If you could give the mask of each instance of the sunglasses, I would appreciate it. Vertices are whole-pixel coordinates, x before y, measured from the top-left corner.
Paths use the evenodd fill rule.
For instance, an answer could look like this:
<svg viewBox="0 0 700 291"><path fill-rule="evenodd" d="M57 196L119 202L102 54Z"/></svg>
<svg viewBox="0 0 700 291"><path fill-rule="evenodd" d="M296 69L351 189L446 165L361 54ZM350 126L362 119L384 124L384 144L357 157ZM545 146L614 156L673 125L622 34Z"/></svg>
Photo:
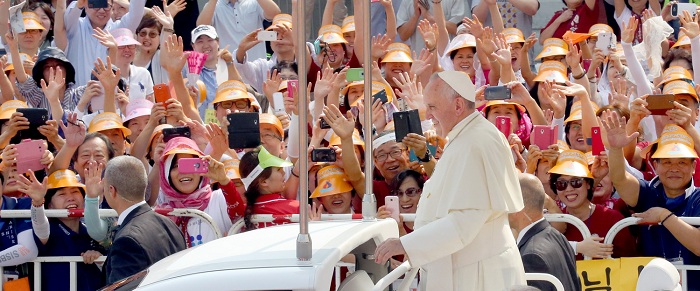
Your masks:
<svg viewBox="0 0 700 291"><path fill-rule="evenodd" d="M562 191L566 190L568 185L570 185L575 189L581 188L583 185L584 178L573 178L575 179L567 180L557 180L555 183L556 188L558 191Z"/></svg>
<svg viewBox="0 0 700 291"><path fill-rule="evenodd" d="M421 194L422 193L422 189L418 188L409 188L405 190L407 191L395 190L391 191L392 196L396 196L400 197L404 195L411 198Z"/></svg>

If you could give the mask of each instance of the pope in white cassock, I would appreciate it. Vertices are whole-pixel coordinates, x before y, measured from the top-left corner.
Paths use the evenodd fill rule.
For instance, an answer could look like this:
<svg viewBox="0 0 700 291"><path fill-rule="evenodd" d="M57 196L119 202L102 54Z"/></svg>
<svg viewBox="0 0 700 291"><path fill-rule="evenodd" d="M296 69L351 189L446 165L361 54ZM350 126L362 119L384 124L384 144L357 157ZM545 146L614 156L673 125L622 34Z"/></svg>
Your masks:
<svg viewBox="0 0 700 291"><path fill-rule="evenodd" d="M393 255L405 254L413 267L421 267L422 290L433 291L456 290L485 290L492 291L509 290L511 286L525 285L524 270L519 252L508 223L508 213L519 212L523 207L522 197L511 151L504 135L475 109L475 87L465 72L445 71L433 75L424 91L424 101L427 117L432 120L440 135L447 133L448 142L431 178L425 184L416 212L415 231L398 239L389 239L378 246L375 255L377 262L384 263Z"/></svg>

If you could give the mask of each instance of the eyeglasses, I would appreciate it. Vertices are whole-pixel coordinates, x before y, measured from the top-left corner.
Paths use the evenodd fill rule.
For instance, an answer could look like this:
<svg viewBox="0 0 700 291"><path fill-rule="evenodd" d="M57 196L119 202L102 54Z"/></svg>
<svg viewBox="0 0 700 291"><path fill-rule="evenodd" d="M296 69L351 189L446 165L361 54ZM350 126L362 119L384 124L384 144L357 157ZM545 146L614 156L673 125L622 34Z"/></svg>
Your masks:
<svg viewBox="0 0 700 291"><path fill-rule="evenodd" d="M280 137L276 135L270 134L262 134L261 136L261 140L266 140L271 138L279 141L283 141L284 140Z"/></svg>
<svg viewBox="0 0 700 291"><path fill-rule="evenodd" d="M405 195L406 196L412 198L422 194L422 189L418 188L409 188L404 191L398 190L392 190L391 193L392 196L396 196L400 197Z"/></svg>
<svg viewBox="0 0 700 291"><path fill-rule="evenodd" d="M559 191L563 191L567 189L568 185L571 185L572 188L577 189L582 187L583 185L584 178L573 178L575 179L567 180L557 180L555 183L556 189Z"/></svg>
<svg viewBox="0 0 700 291"><path fill-rule="evenodd" d="M407 151L404 149L395 149L391 151L391 152L383 154L376 155L375 158L377 162L385 162L388 158L390 155L393 159L397 159L400 158L404 151Z"/></svg>
<svg viewBox="0 0 700 291"><path fill-rule="evenodd" d="M159 37L159 33L155 32L148 32L144 30L143 30L138 33L138 36L144 38L147 36L152 39L158 38Z"/></svg>
<svg viewBox="0 0 700 291"><path fill-rule="evenodd" d="M234 104L237 109L245 109L249 108L250 104L248 100L238 100L236 101L226 101L222 102L217 106L221 106L224 109L230 109L234 106Z"/></svg>

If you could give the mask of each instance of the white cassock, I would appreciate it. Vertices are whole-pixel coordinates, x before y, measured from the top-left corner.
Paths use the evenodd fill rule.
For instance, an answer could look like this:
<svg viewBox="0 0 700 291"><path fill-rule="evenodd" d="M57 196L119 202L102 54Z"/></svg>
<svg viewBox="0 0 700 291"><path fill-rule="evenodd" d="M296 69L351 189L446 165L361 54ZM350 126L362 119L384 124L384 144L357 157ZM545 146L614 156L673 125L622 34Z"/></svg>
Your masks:
<svg viewBox="0 0 700 291"><path fill-rule="evenodd" d="M525 285L524 270L519 252L508 223L507 214L520 211L523 207L522 196L510 148L503 134L477 111L467 117L455 126L448 135L449 141L430 179L426 182L418 205L414 231L400 238L412 266L422 268L423 290L432 291L457 290L483 290L494 291L507 290L514 285Z"/></svg>

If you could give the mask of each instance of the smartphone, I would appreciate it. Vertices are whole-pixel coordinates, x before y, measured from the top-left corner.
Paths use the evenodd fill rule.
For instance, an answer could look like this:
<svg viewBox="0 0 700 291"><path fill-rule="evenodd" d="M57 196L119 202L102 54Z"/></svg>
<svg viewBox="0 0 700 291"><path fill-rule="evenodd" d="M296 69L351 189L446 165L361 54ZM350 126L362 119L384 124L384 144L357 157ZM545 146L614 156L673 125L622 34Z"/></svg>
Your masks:
<svg viewBox="0 0 700 291"><path fill-rule="evenodd" d="M208 161L204 160L200 158L182 158L178 160L178 170L180 174L200 174L208 172Z"/></svg>
<svg viewBox="0 0 700 291"><path fill-rule="evenodd" d="M289 80L287 81L288 89L287 87L288 96L291 98L295 98L295 95L298 91L299 85L299 81L297 80Z"/></svg>
<svg viewBox="0 0 700 291"><path fill-rule="evenodd" d="M388 103L388 99L387 94L385 90L381 90L381 91L373 95L373 101L379 99L382 104L384 104Z"/></svg>
<svg viewBox="0 0 700 291"><path fill-rule="evenodd" d="M399 205L398 196L386 196L385 199L385 206L387 211L391 212L391 217L397 221L397 224L400 220Z"/></svg>
<svg viewBox="0 0 700 291"><path fill-rule="evenodd" d="M665 95L649 95L646 99L647 104L647 108L651 113L653 115L666 115L666 111L675 108L673 103L675 99L674 95L667 94Z"/></svg>
<svg viewBox="0 0 700 291"><path fill-rule="evenodd" d="M326 162L324 163L336 162L336 153L334 149L332 148L319 148L317 149L313 149L311 154L311 158L312 162Z"/></svg>
<svg viewBox="0 0 700 291"><path fill-rule="evenodd" d="M535 125L531 136L532 140L532 144L536 145L543 150L548 148L551 144L556 144L557 140L557 131L558 133L557 127L553 127L544 125Z"/></svg>
<svg viewBox="0 0 700 291"><path fill-rule="evenodd" d="M88 0L88 8L96 9L99 8L105 8L109 7L109 4L107 0Z"/></svg>
<svg viewBox="0 0 700 291"><path fill-rule="evenodd" d="M614 34L610 32L602 32L598 34L598 38L596 42L596 48L597 48L601 49L604 55L609 55L611 46L615 45L616 41L613 40L616 39Z"/></svg>
<svg viewBox="0 0 700 291"><path fill-rule="evenodd" d="M681 15L683 13L680 11L688 11L693 17L696 13L697 5L693 3L674 3L671 8L671 12L672 16L677 17Z"/></svg>
<svg viewBox="0 0 700 291"><path fill-rule="evenodd" d="M46 149L44 140L35 140L25 139L20 142L17 146L17 151L16 164L18 173L23 174L29 170L36 171L44 169L45 167L40 161Z"/></svg>
<svg viewBox="0 0 700 291"><path fill-rule="evenodd" d="M165 84L156 84L158 85L154 85L153 89L154 91L154 95L156 103L164 103L169 99L171 98L169 85Z"/></svg>
<svg viewBox="0 0 700 291"><path fill-rule="evenodd" d="M364 69L362 68L351 68L347 70L346 75L346 79L348 82L357 81L363 81L364 79Z"/></svg>
<svg viewBox="0 0 700 291"><path fill-rule="evenodd" d="M176 137L182 137L191 138L191 132L189 127L184 126L180 126L180 127L169 128L165 128L162 130L163 138L163 142L166 143L170 141L172 139Z"/></svg>
<svg viewBox="0 0 700 291"><path fill-rule="evenodd" d="M15 136L11 138L10 143L14 144L18 144L22 141L26 139L37 140L47 140L47 137L41 134L38 130L39 126L45 125L48 120L48 110L44 108L18 108L16 112L22 113L23 117L27 118L30 124L28 129L21 130L17 132Z"/></svg>
<svg viewBox="0 0 700 291"><path fill-rule="evenodd" d="M510 135L511 131L511 121L510 117L506 116L499 116L497 117L496 118L496 126L500 132L501 132L507 137Z"/></svg>
<svg viewBox="0 0 700 291"><path fill-rule="evenodd" d="M260 136L259 113L233 113L226 116L229 123L228 127L229 137L229 148L233 149L254 148L261 144Z"/></svg>
<svg viewBox="0 0 700 291"><path fill-rule="evenodd" d="M412 109L414 110L394 112L393 115L393 120L395 125L395 129L396 141L400 143L409 133L414 133L419 135L423 135L421 123L419 114L417 109Z"/></svg>
<svg viewBox="0 0 700 291"><path fill-rule="evenodd" d="M285 110L283 94L279 92L275 92L274 94L273 92L274 112L276 113L281 112L285 112Z"/></svg>
<svg viewBox="0 0 700 291"><path fill-rule="evenodd" d="M30 124L30 127L34 127L38 128L40 126L45 125L48 120L48 110L44 108L19 108L15 111L22 113L23 117L27 118Z"/></svg>
<svg viewBox="0 0 700 291"><path fill-rule="evenodd" d="M484 94L484 98L487 100L503 100L510 99L511 97L511 89L505 86L490 86L485 89Z"/></svg>
<svg viewBox="0 0 700 291"><path fill-rule="evenodd" d="M270 30L265 30L258 32L257 37L257 39L260 41L277 41L278 37L277 36L277 32Z"/></svg>
<svg viewBox="0 0 700 291"><path fill-rule="evenodd" d="M103 110L104 110L104 104L105 96L104 94L100 94L100 95L93 97L90 102L90 107L93 113L94 112L99 112Z"/></svg>
<svg viewBox="0 0 700 291"><path fill-rule="evenodd" d="M321 117L320 120L320 126L318 126L322 129L330 129L331 127L326 121L325 119Z"/></svg>
<svg viewBox="0 0 700 291"><path fill-rule="evenodd" d="M594 156L600 155L600 153L605 151L605 148L603 143L601 134L600 127L592 127L591 130L592 148L592 152Z"/></svg>

